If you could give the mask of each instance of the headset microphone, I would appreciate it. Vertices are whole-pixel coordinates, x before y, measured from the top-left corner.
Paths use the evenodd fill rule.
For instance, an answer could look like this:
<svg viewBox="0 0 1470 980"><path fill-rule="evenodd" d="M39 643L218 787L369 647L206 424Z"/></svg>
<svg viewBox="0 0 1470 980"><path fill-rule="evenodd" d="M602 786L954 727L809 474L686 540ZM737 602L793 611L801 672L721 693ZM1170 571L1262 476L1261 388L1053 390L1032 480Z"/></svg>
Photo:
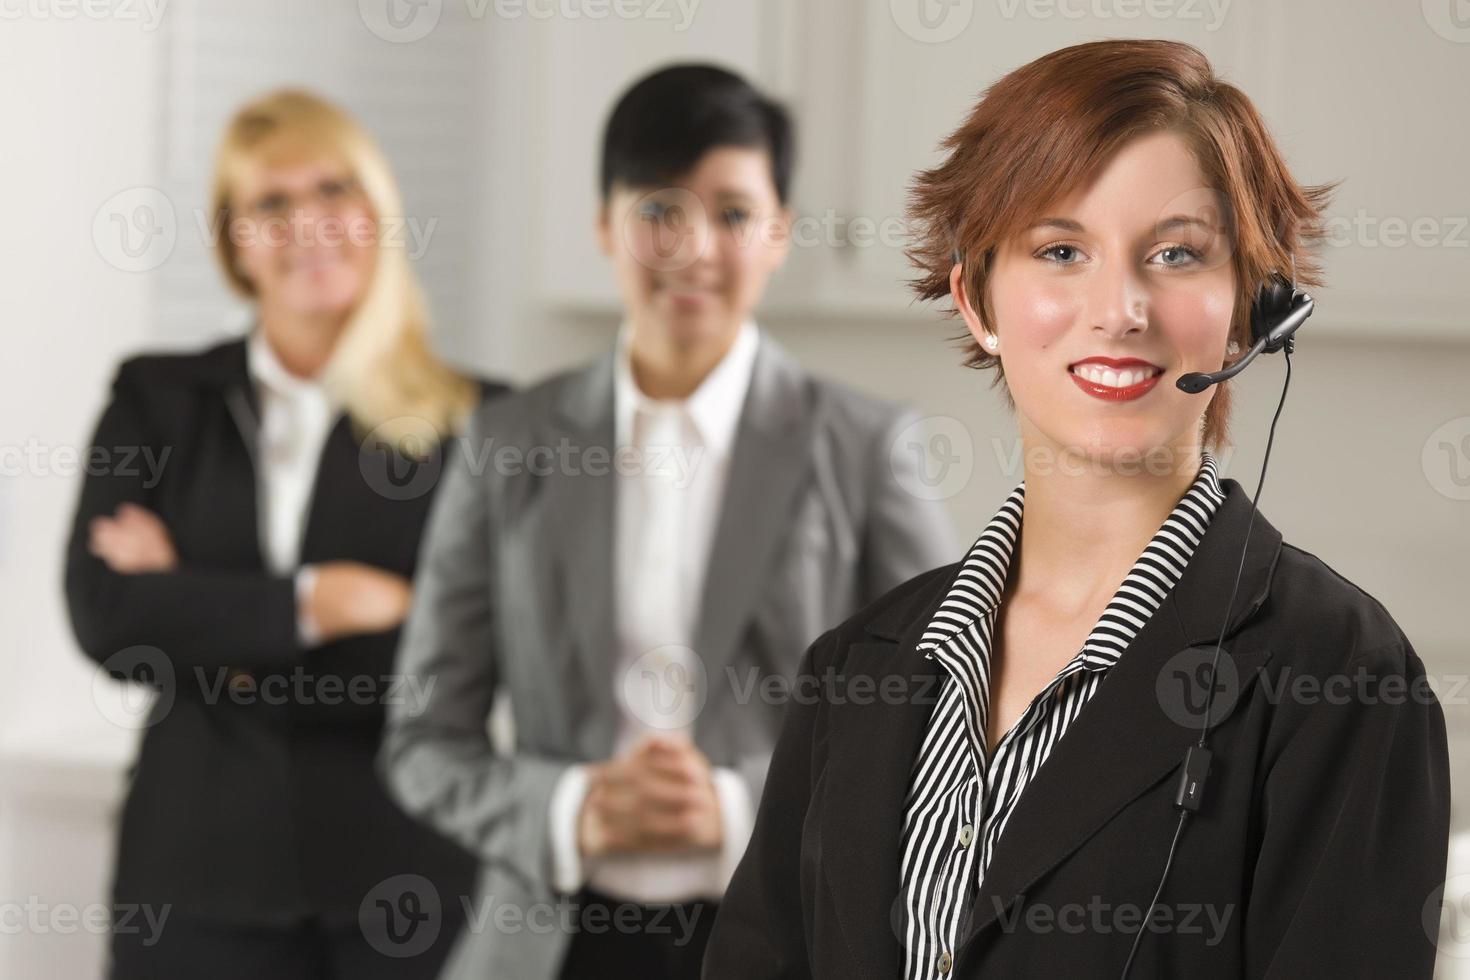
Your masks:
<svg viewBox="0 0 1470 980"><path fill-rule="evenodd" d="M1262 286L1253 304L1251 314L1252 346L1243 357L1229 367L1219 371L1207 373L1188 373L1177 379L1176 386L1187 393L1198 393L1217 383L1230 379L1240 372L1262 351L1273 353L1285 347L1288 353L1295 351L1292 336L1313 311L1315 303L1310 296L1295 289L1293 284L1276 273L1270 281Z"/></svg>
<svg viewBox="0 0 1470 980"><path fill-rule="evenodd" d="M1294 349L1293 334L1312 313L1314 304L1310 296L1297 290L1294 282L1275 273L1261 287L1251 309L1252 347L1242 358L1228 368L1217 372L1184 374L1175 383L1184 392L1198 393L1239 373L1261 352L1285 351L1286 374L1279 402L1271 423L1260 475L1232 592L1226 606L1226 616L1216 643L1206 686L1204 717L1198 742L1188 748L1182 763L1173 805L1180 812L1159 884L1134 940L1119 980L1127 980L1143 935L1148 927L1169 875L1177 846L1190 813L1200 810L1206 780L1212 759L1208 746L1215 681L1225 632L1228 626L1245 560L1278 418L1284 403L1291 376L1290 356Z"/></svg>

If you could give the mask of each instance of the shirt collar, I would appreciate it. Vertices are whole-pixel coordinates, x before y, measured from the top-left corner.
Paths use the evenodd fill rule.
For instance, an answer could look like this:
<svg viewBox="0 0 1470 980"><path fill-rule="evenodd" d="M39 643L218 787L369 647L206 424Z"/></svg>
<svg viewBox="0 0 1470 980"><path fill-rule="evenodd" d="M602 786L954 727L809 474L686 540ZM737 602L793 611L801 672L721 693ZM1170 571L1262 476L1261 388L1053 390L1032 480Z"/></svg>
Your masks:
<svg viewBox="0 0 1470 980"><path fill-rule="evenodd" d="M634 414L640 407L655 411L681 405L687 410L705 448L719 455L728 452L732 444L752 375L760 338L759 328L752 320L742 322L732 346L692 393L685 399L652 399L639 388L632 374L630 350L631 326L625 319L618 331L614 364L614 393L616 424L616 445L623 446L631 443Z"/></svg>
<svg viewBox="0 0 1470 980"><path fill-rule="evenodd" d="M1216 461L1208 451L1202 451L1202 462L1195 479L1136 560L1077 656L1086 668L1106 670L1117 660L1116 632L1104 624L1119 617L1138 622L1140 609L1151 616L1181 575L1225 495L1218 478ZM1008 575L1011 557L1022 525L1025 484L1024 479L1007 497L966 556L945 600L932 618L916 648L932 660L936 649L989 614L998 606Z"/></svg>

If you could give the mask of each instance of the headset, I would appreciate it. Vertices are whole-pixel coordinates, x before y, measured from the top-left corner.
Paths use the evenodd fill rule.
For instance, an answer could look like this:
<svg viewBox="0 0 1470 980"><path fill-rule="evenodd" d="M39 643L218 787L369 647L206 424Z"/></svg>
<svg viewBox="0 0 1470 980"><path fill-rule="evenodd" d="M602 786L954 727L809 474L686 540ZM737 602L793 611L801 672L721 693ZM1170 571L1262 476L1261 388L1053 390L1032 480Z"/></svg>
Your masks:
<svg viewBox="0 0 1470 980"><path fill-rule="evenodd" d="M1216 674L1224 635L1229 623L1248 547L1276 428L1291 377L1290 355L1295 349L1293 334L1313 312L1314 300L1296 287L1294 259L1291 280L1275 273L1260 287L1251 309L1252 348L1234 364L1217 372L1183 374L1175 383L1180 390L1197 394L1240 373L1260 352L1285 351L1286 374L1276 412L1270 426L1264 457L1235 579L1207 677L1204 715L1199 740L1185 752L1173 804L1180 814L1157 889L1137 933L1119 980L1127 980L1134 958L1168 878L1176 849L1189 815L1200 808L1212 756L1208 746Z"/></svg>

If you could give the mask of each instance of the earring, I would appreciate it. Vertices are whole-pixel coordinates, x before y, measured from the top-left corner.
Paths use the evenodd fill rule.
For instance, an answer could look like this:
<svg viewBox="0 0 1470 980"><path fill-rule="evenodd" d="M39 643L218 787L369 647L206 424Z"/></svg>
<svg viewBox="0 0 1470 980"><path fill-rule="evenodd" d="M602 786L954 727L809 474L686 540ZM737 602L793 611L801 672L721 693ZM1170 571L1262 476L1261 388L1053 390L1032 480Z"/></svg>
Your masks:
<svg viewBox="0 0 1470 980"><path fill-rule="evenodd" d="M987 334L984 345L992 351L997 349L999 342L998 337L993 334Z"/></svg>
<svg viewBox="0 0 1470 980"><path fill-rule="evenodd" d="M1230 340L1227 346L1227 353L1232 356L1238 354L1240 350L1240 345L1234 340Z"/></svg>

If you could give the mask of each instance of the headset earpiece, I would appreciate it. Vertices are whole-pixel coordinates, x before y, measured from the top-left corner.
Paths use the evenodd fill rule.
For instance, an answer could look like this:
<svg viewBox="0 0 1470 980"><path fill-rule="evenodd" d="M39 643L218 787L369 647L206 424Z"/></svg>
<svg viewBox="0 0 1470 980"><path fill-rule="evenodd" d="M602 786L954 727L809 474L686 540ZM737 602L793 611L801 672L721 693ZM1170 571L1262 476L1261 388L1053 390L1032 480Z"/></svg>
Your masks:
<svg viewBox="0 0 1470 980"><path fill-rule="evenodd" d="M1271 277L1261 285L1251 309L1251 331L1253 344L1269 336L1281 323L1289 318L1303 306L1311 303L1310 297L1296 290L1292 282L1279 273L1273 273ZM1263 350L1267 353L1274 353L1291 341L1289 336L1274 343L1268 342Z"/></svg>

